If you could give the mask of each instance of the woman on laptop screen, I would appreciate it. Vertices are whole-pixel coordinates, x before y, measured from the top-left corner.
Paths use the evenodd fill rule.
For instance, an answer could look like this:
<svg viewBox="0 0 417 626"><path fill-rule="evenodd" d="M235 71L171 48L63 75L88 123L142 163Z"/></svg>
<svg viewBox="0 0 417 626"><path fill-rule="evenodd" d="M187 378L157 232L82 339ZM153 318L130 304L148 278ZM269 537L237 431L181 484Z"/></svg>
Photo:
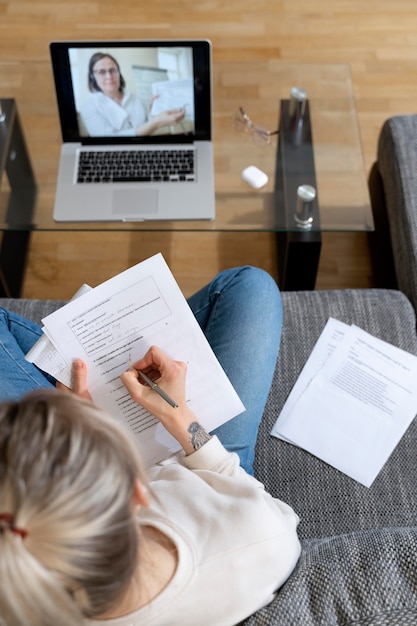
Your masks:
<svg viewBox="0 0 417 626"><path fill-rule="evenodd" d="M185 107L172 109L160 112L156 115L150 115L151 108L157 95L151 96L147 112L137 96L126 89L126 83L116 59L108 53L96 52L90 58L88 70L88 87L92 95L83 105L81 109L81 120L88 134L93 137L126 136L137 136L152 135L164 127L169 129L182 121L185 115Z"/></svg>

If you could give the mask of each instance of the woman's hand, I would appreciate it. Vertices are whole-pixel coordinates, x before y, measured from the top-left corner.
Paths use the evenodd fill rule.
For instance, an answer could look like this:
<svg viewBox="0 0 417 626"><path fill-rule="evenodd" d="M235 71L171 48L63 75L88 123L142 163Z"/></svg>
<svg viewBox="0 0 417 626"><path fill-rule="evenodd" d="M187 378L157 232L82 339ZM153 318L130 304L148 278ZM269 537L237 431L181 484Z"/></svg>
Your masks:
<svg viewBox="0 0 417 626"><path fill-rule="evenodd" d="M185 107L178 109L173 109L161 112L151 119L160 127L167 126L171 126L181 122L185 115Z"/></svg>
<svg viewBox="0 0 417 626"><path fill-rule="evenodd" d="M158 127L169 126L174 125L178 123L184 118L185 114L185 106L180 108L167 110L153 116L152 116L152 120ZM160 96L160 94L155 94L150 97L148 108L148 114L152 115L152 111L152 107L154 103Z"/></svg>
<svg viewBox="0 0 417 626"><path fill-rule="evenodd" d="M80 397L85 399L92 400L91 396L88 390L87 381L87 368L85 363L80 359L76 359L72 365L72 388L68 388L63 384L59 382L56 383L56 387L61 390L71 392Z"/></svg>
<svg viewBox="0 0 417 626"><path fill-rule="evenodd" d="M152 117L147 121L136 128L135 131L136 136L146 136L151 135L164 126L172 126L182 121L185 115L185 106L180 109L174 109L162 112Z"/></svg>
<svg viewBox="0 0 417 626"><path fill-rule="evenodd" d="M187 367L185 363L171 359L158 347L152 346L141 360L135 362L132 368L122 374L121 379L133 399L154 415L177 440L182 446L186 454L190 454L206 443L210 436L199 423L194 413L188 406L186 400L186 373ZM176 401L179 407L173 408L151 388L140 380L138 370L142 371L150 378L160 386L163 391Z"/></svg>

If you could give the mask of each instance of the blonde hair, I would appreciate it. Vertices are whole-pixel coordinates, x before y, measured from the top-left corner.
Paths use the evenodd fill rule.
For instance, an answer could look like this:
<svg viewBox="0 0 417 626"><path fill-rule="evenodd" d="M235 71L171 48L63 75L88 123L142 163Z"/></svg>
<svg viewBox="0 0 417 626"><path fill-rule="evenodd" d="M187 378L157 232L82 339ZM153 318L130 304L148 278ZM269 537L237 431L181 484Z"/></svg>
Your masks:
<svg viewBox="0 0 417 626"><path fill-rule="evenodd" d="M4 529L0 533L0 614L7 626L73 626L84 623L84 617L96 617L115 605L132 578L138 560L138 522L132 501L136 479L144 480L140 458L125 434L113 419L90 403L65 392L46 390L31 393L18 402L7 402L0 405L0 513L12 513L16 525L29 533L23 538Z"/></svg>

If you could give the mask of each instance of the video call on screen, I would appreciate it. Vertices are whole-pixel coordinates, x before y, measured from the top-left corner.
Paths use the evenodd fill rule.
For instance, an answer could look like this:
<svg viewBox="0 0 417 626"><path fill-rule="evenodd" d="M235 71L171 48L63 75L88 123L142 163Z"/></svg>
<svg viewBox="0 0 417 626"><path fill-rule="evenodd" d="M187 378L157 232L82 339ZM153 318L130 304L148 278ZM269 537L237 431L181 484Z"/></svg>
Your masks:
<svg viewBox="0 0 417 626"><path fill-rule="evenodd" d="M103 46L99 48L69 48L70 70L80 136L90 135L83 120L83 112L88 106L88 100L94 97L89 78L96 78L94 91L99 90L100 78L104 77L107 70L95 71L93 77L89 76L89 63L97 53L108 54L115 60L124 83L124 93L131 93L131 98L138 99L148 118L168 110L185 108L185 114L178 127L163 130L162 133L193 133L195 129L195 113L193 51L191 47L107 47ZM96 131L95 136L106 136L111 133Z"/></svg>

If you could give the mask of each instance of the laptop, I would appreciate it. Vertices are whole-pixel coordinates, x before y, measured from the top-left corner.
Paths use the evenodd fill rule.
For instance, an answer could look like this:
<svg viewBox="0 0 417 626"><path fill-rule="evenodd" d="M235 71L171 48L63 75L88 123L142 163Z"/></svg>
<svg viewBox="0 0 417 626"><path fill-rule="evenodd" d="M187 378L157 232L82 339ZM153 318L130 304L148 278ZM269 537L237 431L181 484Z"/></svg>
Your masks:
<svg viewBox="0 0 417 626"><path fill-rule="evenodd" d="M60 41L50 43L50 50L63 143L61 153L53 217L57 222L112 221L132 222L150 220L209 220L215 217L213 146L212 141L212 94L211 43L206 40L137 41Z"/></svg>

